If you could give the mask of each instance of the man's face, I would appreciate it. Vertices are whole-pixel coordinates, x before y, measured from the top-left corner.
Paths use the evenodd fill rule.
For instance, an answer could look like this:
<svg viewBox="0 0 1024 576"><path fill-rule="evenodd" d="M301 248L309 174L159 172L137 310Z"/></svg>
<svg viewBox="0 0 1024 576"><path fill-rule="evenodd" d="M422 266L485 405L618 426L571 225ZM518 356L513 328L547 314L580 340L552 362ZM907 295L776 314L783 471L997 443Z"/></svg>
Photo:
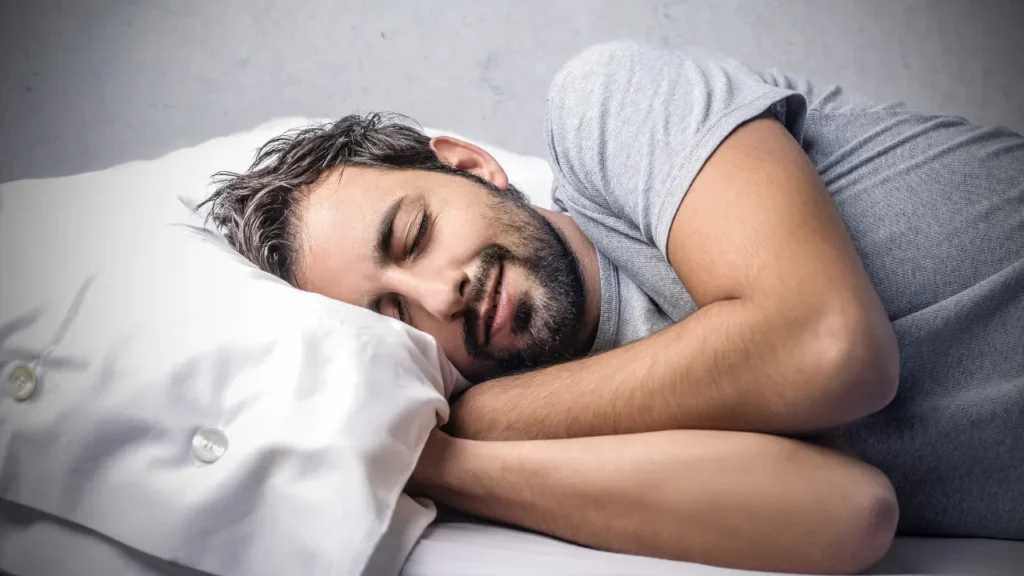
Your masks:
<svg viewBox="0 0 1024 576"><path fill-rule="evenodd" d="M577 260L557 230L532 207L512 200L504 191L490 184L451 174L411 170L392 170L352 166L331 172L314 185L299 206L299 244L296 275L299 287L394 317L434 336L456 368L470 381L485 380L568 359L575 355L584 306L583 282Z"/></svg>

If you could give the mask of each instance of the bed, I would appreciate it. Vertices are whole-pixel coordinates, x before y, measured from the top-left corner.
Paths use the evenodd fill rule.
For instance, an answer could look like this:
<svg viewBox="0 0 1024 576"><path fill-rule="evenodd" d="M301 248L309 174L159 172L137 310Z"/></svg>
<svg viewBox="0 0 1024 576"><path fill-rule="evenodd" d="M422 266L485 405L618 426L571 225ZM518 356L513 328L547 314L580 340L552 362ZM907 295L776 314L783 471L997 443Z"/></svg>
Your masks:
<svg viewBox="0 0 1024 576"><path fill-rule="evenodd" d="M428 528L408 559L402 572L402 576L509 576L527 574L614 576L628 574L636 576L735 576L773 573L727 569L683 562L678 562L596 551L536 534L481 522L460 520L436 523ZM1024 574L1024 542L970 539L916 538L902 537L897 539L889 553L869 574L888 575L947 575L1007 576Z"/></svg>
<svg viewBox="0 0 1024 576"><path fill-rule="evenodd" d="M427 526L430 518L404 498L407 515L393 522L398 526L395 547L382 551L380 564L371 565L362 572L370 576L400 573L404 576L507 576L527 574L590 575L649 575L712 576L768 574L597 551L541 535L446 512ZM140 552L111 536L64 519L4 499L0 489L0 574L4 569L19 576L42 574L107 575L199 574L204 573L170 561ZM892 575L1024 575L1024 542L966 539L898 538L890 552L870 573ZM190 150L182 150L157 161L129 166L132 186L141 181L155 189L175 175L196 198L177 197L188 206L200 199L209 176L215 169L244 167L256 146L287 128L304 125L312 119L275 120L251 132L213 141ZM499 160L515 183L538 205L550 206L551 170L543 159L518 155L481 143ZM68 568L68 559L73 559L74 570ZM451 132L429 129L432 134Z"/></svg>

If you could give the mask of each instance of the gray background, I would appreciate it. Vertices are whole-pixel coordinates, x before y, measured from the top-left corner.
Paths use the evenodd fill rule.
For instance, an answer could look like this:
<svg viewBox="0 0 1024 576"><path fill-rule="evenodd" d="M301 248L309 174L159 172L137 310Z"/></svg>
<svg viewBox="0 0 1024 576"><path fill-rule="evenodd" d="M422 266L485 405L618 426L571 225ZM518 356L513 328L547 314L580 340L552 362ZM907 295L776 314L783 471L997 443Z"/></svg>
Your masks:
<svg viewBox="0 0 1024 576"><path fill-rule="evenodd" d="M428 0L274 2L269 0L0 0L0 181L70 174L159 155L283 115L335 116L354 111L385 109L407 113L426 125L449 129L520 152L543 154L542 129L544 97L549 80L563 61L589 44L616 38L638 38L666 46L705 45L758 67L775 66L822 82L838 83L879 100L901 100L924 111L957 114L983 124L1001 124L1024 132L1024 1L830 0L605 1L567 0Z"/></svg>

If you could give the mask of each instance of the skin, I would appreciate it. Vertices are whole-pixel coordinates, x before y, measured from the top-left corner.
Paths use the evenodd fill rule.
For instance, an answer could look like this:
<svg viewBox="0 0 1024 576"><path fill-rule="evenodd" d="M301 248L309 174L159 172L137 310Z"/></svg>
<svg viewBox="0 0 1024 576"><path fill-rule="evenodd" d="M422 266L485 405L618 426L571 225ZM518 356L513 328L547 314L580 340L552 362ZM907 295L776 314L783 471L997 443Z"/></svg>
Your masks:
<svg viewBox="0 0 1024 576"><path fill-rule="evenodd" d="M456 435L478 439L528 439L580 437L674 429L717 429L793 435L811 433L851 422L887 406L895 394L899 375L898 350L890 322L823 183L801 148L777 121L763 118L740 127L710 156L683 199L668 236L667 258L700 309L682 321L652 336L607 352L529 374L491 380L466 392L454 406L450 428Z"/></svg>
<svg viewBox="0 0 1024 576"><path fill-rule="evenodd" d="M478 286L490 289L497 273L482 269L482 251L495 244L518 253L523 247L517 222L503 222L501 210L510 210L488 198L490 194L473 181L449 174L349 166L329 173L313 186L299 208L302 234L297 270L299 287L346 302L369 307L379 299L379 313L401 319L435 337L454 366L471 381L494 377L495 363L472 358L463 344L467 306L480 310L481 305L473 305L471 293ZM570 353L576 357L588 349L596 331L600 301L598 264L594 247L569 216L535 208L563 236L578 260L585 287L583 319L573 330ZM502 189L509 187L507 177L499 165L481 148L447 137L433 139L433 148L453 166L474 174ZM516 300L539 300L547 290L522 266L511 262L502 270L503 288ZM379 224L395 201L404 198L395 218L389 253L397 262L383 267L375 262L374 248L377 242ZM505 329L494 336L488 348L500 356L520 349L524 338ZM424 211L429 212L430 224L421 242L422 249L409 258Z"/></svg>
<svg viewBox="0 0 1024 576"><path fill-rule="evenodd" d="M822 181L799 146L774 119L758 119L738 128L707 161L681 203L668 237L668 260L700 308L690 317L650 337L610 351L521 374L494 377L494 366L471 358L462 342L464 311L483 247L497 243L519 250L517 229L495 225L500 219L478 184L452 175L345 168L312 186L300 211L302 246L298 266L300 287L361 306L378 294L398 294L411 324L433 335L460 372L483 381L455 401L446 431L432 434L409 487L460 509L602 549L745 568L832 573L864 570L888 550L899 512L891 485L879 471L835 451L776 436L811 433L869 415L892 400L898 379L898 354L892 328ZM397 194L410 194L436 214L429 248L413 259L378 267L371 256L375 225ZM572 352L581 357L590 347L600 310L599 278L594 248L569 217L544 211L541 215L560 231L579 262L586 298ZM481 149L448 137L432 142L439 159L504 189L509 183L499 165ZM546 290L521 269L511 269L508 289L526 299ZM506 334L490 343L500 351L514 351L522 342ZM396 229L411 230L416 216L400 215ZM386 303L380 312L394 315L394 306Z"/></svg>

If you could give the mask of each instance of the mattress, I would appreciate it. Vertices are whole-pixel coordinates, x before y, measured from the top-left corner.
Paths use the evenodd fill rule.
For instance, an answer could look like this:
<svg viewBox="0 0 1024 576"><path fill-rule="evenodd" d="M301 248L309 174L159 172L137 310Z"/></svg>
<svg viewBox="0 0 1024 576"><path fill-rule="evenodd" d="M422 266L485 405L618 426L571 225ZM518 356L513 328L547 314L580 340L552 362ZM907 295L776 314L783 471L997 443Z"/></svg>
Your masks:
<svg viewBox="0 0 1024 576"><path fill-rule="evenodd" d="M536 534L462 518L439 522L427 527L402 569L402 576L765 576L773 573L735 570L597 551ZM0 541L10 547L9 555L33 556L32 542L48 541L50 548L37 551L53 561L53 570L44 570L43 574L86 576L201 576L199 572L135 551L103 536L63 520L0 499ZM898 538L888 555L869 574L894 575L1024 576L1024 542L968 539ZM65 558L75 557L75 570L68 573ZM15 576L28 574L15 568Z"/></svg>
<svg viewBox="0 0 1024 576"><path fill-rule="evenodd" d="M692 563L671 561L597 551L525 531L474 521L438 522L428 528L405 564L401 576L520 576L524 575L595 576L739 576L778 575L774 573L719 568ZM888 575L927 575L1024 576L1024 542L972 539L913 538L902 537L897 539L889 553L869 574Z"/></svg>

